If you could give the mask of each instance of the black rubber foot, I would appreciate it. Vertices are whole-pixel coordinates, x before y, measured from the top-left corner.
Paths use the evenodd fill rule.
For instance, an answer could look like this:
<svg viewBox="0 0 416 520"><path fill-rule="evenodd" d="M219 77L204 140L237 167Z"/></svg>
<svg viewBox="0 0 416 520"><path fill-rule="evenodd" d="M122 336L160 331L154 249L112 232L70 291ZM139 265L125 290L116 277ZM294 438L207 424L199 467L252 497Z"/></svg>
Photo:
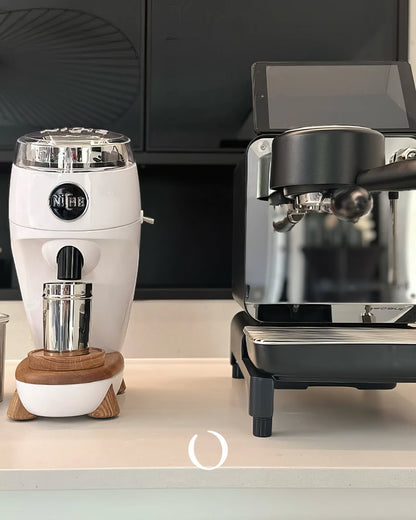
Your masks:
<svg viewBox="0 0 416 520"><path fill-rule="evenodd" d="M237 363L236 363L232 365L232 378L237 379L243 379L244 377L242 372L239 367Z"/></svg>
<svg viewBox="0 0 416 520"><path fill-rule="evenodd" d="M271 436L272 432L272 418L263 418L253 417L253 435L257 437L267 437Z"/></svg>

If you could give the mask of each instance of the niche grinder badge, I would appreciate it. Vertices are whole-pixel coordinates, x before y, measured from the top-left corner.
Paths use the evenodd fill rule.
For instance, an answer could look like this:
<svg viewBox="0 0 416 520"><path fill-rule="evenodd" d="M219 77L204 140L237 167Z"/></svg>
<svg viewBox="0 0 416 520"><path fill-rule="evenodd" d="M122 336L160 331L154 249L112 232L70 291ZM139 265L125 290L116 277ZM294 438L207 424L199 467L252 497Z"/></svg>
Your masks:
<svg viewBox="0 0 416 520"><path fill-rule="evenodd" d="M53 213L59 218L65 220L73 220L78 218L83 215L87 208L88 199L87 195L82 188L74 184L66 183L58 186L52 191L49 197L49 205Z"/></svg>

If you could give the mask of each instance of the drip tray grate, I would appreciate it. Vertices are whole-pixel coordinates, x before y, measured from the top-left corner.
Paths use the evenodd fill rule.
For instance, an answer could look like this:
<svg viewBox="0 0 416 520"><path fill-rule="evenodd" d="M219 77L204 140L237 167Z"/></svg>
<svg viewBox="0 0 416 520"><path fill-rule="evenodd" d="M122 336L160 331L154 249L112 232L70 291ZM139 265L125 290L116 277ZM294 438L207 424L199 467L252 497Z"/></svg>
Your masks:
<svg viewBox="0 0 416 520"><path fill-rule="evenodd" d="M319 327L295 327L245 326L244 331L248 357L256 368L273 375L282 381L357 382L369 382L391 383L410 381L416 381L416 329L409 328Z"/></svg>
<svg viewBox="0 0 416 520"><path fill-rule="evenodd" d="M263 344L284 345L289 344L306 345L351 344L387 344L416 345L416 328L410 328L402 329L396 328L342 327L275 327L247 326L243 330L247 338L254 342Z"/></svg>

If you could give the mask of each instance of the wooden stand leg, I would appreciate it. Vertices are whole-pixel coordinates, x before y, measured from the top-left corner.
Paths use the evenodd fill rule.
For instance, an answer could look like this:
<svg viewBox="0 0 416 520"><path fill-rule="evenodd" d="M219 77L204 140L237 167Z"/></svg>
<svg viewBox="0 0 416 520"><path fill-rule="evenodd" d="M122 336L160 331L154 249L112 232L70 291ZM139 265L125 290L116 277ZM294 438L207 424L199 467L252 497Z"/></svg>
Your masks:
<svg viewBox="0 0 416 520"><path fill-rule="evenodd" d="M7 416L11 419L17 421L30 420L35 418L36 416L27 411L24 407L16 390L11 401L7 412Z"/></svg>
<svg viewBox="0 0 416 520"><path fill-rule="evenodd" d="M117 395L120 395L125 393L126 389L126 385L124 379L125 378L123 378L119 389L117 393Z"/></svg>
<svg viewBox="0 0 416 520"><path fill-rule="evenodd" d="M114 391L112 384L106 394L106 395L101 403L97 409L93 412L89 414L90 417L97 418L109 418L119 416L120 410Z"/></svg>

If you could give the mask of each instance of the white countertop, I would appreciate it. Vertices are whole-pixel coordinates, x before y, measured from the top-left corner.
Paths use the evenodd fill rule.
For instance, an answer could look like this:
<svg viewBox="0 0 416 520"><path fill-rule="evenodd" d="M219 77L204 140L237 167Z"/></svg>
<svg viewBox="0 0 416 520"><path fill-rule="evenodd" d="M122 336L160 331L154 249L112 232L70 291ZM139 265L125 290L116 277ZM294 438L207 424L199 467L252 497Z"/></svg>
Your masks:
<svg viewBox="0 0 416 520"><path fill-rule="evenodd" d="M272 437L263 439L252 436L244 381L231 379L231 369L226 359L127 360L125 376L128 392L119 398L121 416L110 420L96 420L86 417L62 419L39 418L28 422L14 422L7 419L6 412L14 388L13 373L16 362L6 362L5 398L0 407L0 490L47 489L224 488L416 488L416 384L400 385L393 391L363 391L347 388L313 388L306 390L279 390L275 392L275 417ZM221 451L218 441L206 431L213 430L223 435L229 445L229 455L222 468L212 471L204 471L193 466L188 455L188 443L194 434L199 434L195 451L201 464L211 466L218 463Z"/></svg>

